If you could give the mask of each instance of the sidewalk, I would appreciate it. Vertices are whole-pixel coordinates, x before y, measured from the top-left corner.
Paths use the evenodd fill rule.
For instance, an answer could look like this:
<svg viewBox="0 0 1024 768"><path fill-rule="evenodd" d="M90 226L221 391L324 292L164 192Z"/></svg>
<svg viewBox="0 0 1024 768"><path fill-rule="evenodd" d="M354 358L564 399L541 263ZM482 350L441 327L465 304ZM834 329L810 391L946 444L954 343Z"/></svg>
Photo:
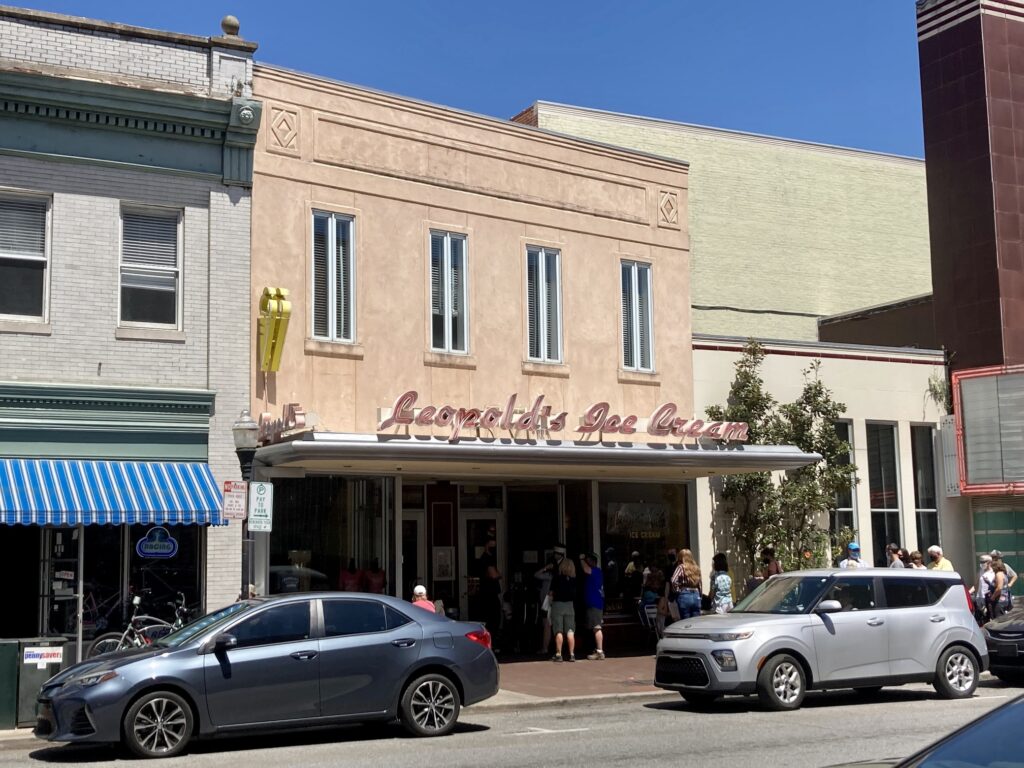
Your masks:
<svg viewBox="0 0 1024 768"><path fill-rule="evenodd" d="M653 686L654 658L651 654L621 657L609 657L602 661L587 661L584 657L575 663L556 663L548 659L500 662L500 689L498 695L473 706L475 710L557 705L574 701L674 695Z"/></svg>

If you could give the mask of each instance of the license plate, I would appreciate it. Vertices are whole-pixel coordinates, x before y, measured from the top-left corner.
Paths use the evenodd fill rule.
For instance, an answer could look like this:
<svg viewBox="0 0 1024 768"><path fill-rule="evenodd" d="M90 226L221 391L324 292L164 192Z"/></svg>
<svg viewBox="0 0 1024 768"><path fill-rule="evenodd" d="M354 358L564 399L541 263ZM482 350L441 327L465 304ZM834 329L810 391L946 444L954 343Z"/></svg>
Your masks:
<svg viewBox="0 0 1024 768"><path fill-rule="evenodd" d="M1017 644L998 644L993 649L998 656L1003 657L1016 657L1019 653Z"/></svg>

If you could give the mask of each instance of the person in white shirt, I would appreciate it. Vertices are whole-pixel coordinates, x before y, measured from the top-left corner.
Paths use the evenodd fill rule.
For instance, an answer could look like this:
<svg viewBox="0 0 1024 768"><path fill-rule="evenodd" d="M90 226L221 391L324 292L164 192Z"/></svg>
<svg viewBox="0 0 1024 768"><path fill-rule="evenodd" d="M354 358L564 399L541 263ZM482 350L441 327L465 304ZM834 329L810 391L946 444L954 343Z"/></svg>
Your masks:
<svg viewBox="0 0 1024 768"><path fill-rule="evenodd" d="M855 569L868 567L861 559L860 545L855 541L851 541L847 547L847 557L838 564L841 569Z"/></svg>

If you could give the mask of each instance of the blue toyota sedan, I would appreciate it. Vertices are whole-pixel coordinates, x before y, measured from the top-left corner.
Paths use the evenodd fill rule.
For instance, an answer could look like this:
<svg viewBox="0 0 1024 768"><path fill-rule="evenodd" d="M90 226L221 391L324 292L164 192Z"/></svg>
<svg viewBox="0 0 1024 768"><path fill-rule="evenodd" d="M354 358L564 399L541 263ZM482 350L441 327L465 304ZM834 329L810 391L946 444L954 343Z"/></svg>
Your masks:
<svg viewBox="0 0 1024 768"><path fill-rule="evenodd" d="M334 592L259 598L235 603L196 621L147 647L114 653L71 666L46 682L39 693L36 736L48 740L74 742L121 742L139 757L169 757L183 752L192 739L252 730L262 731L342 723L399 719L416 736L441 736L453 730L462 707L484 700L498 692L498 670L488 631L480 624L457 622L389 596Z"/></svg>

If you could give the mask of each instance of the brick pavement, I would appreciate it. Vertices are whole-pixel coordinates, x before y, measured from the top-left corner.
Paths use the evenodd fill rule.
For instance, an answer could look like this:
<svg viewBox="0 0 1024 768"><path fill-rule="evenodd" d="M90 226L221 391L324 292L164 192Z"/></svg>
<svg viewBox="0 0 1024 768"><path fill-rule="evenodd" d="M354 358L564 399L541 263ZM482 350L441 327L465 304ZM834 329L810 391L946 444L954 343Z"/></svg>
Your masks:
<svg viewBox="0 0 1024 768"><path fill-rule="evenodd" d="M653 693L660 690L653 686L654 658L651 653L638 655L615 657L609 657L602 661L588 661L584 658L574 663L556 663L547 659L502 661L500 668L500 686L503 691L543 698L555 698L643 693Z"/></svg>

